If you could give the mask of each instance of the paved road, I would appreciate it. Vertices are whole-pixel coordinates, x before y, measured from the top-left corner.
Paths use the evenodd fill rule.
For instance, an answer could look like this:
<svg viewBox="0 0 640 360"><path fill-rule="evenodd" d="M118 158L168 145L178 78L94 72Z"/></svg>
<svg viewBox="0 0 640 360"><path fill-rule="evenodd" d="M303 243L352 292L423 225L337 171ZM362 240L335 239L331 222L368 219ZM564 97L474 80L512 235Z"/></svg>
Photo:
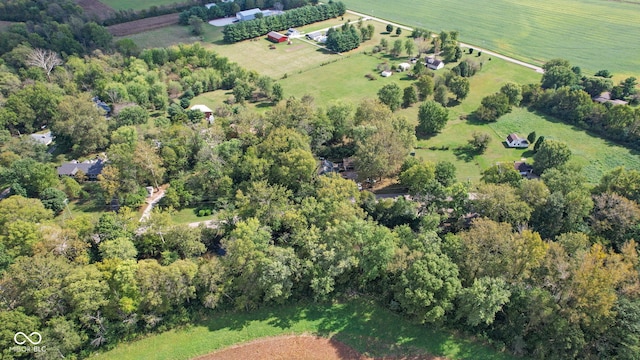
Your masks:
<svg viewBox="0 0 640 360"><path fill-rule="evenodd" d="M538 66L531 64L499 54L495 52L488 50L472 45L460 42L459 45L466 48L473 48L478 51L482 51L482 52L492 56L523 66L534 70L537 72L542 73L544 72L542 68ZM413 28L398 24L382 19L370 16L365 14L347 10L348 13L358 16L362 17L364 19L368 19L380 22L385 24L389 24L409 31L413 31Z"/></svg>

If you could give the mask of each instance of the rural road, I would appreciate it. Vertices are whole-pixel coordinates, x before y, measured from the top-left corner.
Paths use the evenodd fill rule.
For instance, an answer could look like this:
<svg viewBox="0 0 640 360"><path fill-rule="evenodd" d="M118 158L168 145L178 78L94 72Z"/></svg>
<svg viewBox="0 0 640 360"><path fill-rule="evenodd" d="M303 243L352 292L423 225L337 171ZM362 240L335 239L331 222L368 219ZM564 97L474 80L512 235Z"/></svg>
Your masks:
<svg viewBox="0 0 640 360"><path fill-rule="evenodd" d="M518 60L509 57L498 53L465 43L459 42L459 46L467 48L473 48L476 50L512 63L520 65L528 68L534 70L539 73L543 73L544 71L541 67ZM413 31L413 28L398 24L382 19L374 17L361 13L348 10L346 12L354 15L359 16L365 19L369 19L380 22L386 24L390 24L395 27L398 27L405 30Z"/></svg>

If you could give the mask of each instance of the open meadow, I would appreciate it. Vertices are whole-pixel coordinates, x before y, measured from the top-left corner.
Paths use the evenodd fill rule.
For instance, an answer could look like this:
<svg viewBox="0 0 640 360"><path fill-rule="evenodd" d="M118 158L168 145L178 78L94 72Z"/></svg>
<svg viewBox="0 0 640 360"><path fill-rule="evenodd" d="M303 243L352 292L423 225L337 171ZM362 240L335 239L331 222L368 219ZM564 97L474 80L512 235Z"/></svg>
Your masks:
<svg viewBox="0 0 640 360"><path fill-rule="evenodd" d="M209 319L206 315L199 324L150 336L141 340L120 345L112 350L91 358L96 360L173 359L188 359L236 344L244 343L255 339L274 336L300 334L312 334L337 340L368 356L376 357L387 356L404 356L414 354L421 358L428 358L428 354L454 359L500 360L516 358L433 326L422 326L411 323L401 316L379 306L373 302L361 300L353 300L346 303L333 304L293 305L265 308L247 313L225 313L212 315Z"/></svg>
<svg viewBox="0 0 640 360"><path fill-rule="evenodd" d="M491 1L471 0L426 0L422 1L396 0L392 5L387 1L345 0L345 4L350 9L414 27L420 27L438 32L442 30L458 30L462 41L522 60L538 64L553 58L566 58L590 73L604 68L620 74L640 77L640 49L637 44L640 31L640 4L636 1L570 0L499 0Z"/></svg>

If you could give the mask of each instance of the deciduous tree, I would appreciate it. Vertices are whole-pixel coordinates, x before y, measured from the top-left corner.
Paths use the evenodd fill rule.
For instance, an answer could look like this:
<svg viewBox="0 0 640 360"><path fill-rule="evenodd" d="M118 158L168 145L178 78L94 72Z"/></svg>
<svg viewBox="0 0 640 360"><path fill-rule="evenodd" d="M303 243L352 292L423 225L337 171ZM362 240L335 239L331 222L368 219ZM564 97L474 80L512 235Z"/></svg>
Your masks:
<svg viewBox="0 0 640 360"><path fill-rule="evenodd" d="M437 133L444 128L448 119L448 110L437 102L433 101L427 101L420 106L418 114L418 125L417 130L424 134L429 135Z"/></svg>

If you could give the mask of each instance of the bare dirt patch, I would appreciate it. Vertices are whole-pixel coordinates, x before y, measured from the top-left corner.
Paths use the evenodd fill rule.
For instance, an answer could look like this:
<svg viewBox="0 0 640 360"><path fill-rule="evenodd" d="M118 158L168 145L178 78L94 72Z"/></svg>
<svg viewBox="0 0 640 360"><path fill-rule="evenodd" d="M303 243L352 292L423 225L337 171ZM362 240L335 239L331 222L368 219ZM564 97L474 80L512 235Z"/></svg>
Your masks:
<svg viewBox="0 0 640 360"><path fill-rule="evenodd" d="M133 21L106 27L113 36L123 36L135 34L168 26L178 24L179 18L178 12L173 14L170 14Z"/></svg>
<svg viewBox="0 0 640 360"><path fill-rule="evenodd" d="M4 21L0 21L0 30L8 27L12 25L12 24L16 24L14 22Z"/></svg>
<svg viewBox="0 0 640 360"><path fill-rule="evenodd" d="M198 357L193 360L243 360L247 359L258 360L287 360L291 359L306 360L340 360L344 359L363 360L373 360L374 358L364 356L348 346L336 340L307 335L300 336L287 336L261 339L227 348L213 353ZM408 355L408 356L377 358L387 360L446 360L445 358L428 355Z"/></svg>
<svg viewBox="0 0 640 360"><path fill-rule="evenodd" d="M111 17L115 11L110 7L104 4L97 0L76 0L76 2L79 6L83 8L85 14L95 17L102 21Z"/></svg>

